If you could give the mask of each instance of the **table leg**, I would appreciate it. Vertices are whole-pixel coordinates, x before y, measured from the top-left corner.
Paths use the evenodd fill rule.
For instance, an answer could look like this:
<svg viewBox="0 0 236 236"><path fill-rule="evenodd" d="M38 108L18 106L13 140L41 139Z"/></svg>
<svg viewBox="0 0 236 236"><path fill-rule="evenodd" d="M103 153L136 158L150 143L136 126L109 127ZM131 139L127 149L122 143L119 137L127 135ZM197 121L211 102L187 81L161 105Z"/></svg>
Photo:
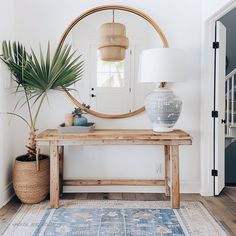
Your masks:
<svg viewBox="0 0 236 236"><path fill-rule="evenodd" d="M170 146L166 145L164 146L165 162L165 196L170 196L170 188L168 183L170 179Z"/></svg>
<svg viewBox="0 0 236 236"><path fill-rule="evenodd" d="M172 208L179 208L180 206L180 192L179 167L179 146L177 145L173 145L175 146L171 146L171 198Z"/></svg>
<svg viewBox="0 0 236 236"><path fill-rule="evenodd" d="M64 146L60 146L59 149L59 176L60 186L60 190L59 191L61 196L63 193L63 174L64 158Z"/></svg>
<svg viewBox="0 0 236 236"><path fill-rule="evenodd" d="M59 154L58 150L57 141L50 141L50 202L51 208L58 208L59 206Z"/></svg>

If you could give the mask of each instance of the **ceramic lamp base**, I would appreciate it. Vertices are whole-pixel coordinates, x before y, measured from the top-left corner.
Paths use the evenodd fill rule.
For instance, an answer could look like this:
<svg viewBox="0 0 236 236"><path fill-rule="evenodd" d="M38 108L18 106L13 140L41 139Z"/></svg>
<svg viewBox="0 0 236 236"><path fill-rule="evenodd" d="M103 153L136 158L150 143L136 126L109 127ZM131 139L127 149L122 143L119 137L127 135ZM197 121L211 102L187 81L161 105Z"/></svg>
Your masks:
<svg viewBox="0 0 236 236"><path fill-rule="evenodd" d="M164 127L154 126L153 127L153 131L156 132L172 132L173 130L173 128Z"/></svg>
<svg viewBox="0 0 236 236"><path fill-rule="evenodd" d="M170 89L164 88L157 88L157 89L148 94L145 99L145 108L148 116L153 126L153 131L156 132L169 132L173 131L173 127L177 121L180 115L182 104L181 100L173 94L173 93Z"/></svg>

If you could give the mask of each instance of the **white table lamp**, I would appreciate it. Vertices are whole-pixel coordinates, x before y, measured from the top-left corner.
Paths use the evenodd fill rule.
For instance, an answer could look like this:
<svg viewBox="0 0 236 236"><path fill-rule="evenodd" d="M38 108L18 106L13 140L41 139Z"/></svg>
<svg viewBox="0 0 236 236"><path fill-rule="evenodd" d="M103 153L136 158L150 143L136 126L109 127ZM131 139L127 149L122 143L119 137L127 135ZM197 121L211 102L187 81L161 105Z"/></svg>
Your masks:
<svg viewBox="0 0 236 236"><path fill-rule="evenodd" d="M155 48L142 51L140 65L139 78L139 82L150 83L156 83L159 85L160 82L178 82L183 81L185 76L184 59L184 53L181 49L165 48ZM169 132L173 130L173 126L177 121L180 115L182 104L181 100L175 96L171 90L167 88L162 87L158 87L146 96L145 101L145 108L150 119L153 125L153 130L156 132Z"/></svg>

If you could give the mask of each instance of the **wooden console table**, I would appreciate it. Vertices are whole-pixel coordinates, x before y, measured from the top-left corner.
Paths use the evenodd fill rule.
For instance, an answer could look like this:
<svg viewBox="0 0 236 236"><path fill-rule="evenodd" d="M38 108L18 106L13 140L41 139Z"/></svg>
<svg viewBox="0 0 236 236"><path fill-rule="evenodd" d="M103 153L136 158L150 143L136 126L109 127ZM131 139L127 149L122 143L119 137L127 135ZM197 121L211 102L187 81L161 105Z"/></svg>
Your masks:
<svg viewBox="0 0 236 236"><path fill-rule="evenodd" d="M49 130L44 131L37 136L36 141L38 146L46 145L50 147L50 203L52 208L59 208L59 194L62 189L63 185L68 186L94 186L98 185L102 186L107 185L146 186L165 186L165 193L167 196L171 195L172 208L180 208L180 193L179 170L179 145L192 145L192 140L189 134L181 130L176 130L166 133L155 133L151 130L96 130L92 133L74 134L66 134L60 133L56 130ZM164 145L165 163L165 179L161 180L145 180L123 179L117 180L113 179L109 180L107 179L103 180L93 179L77 179L63 180L63 168L64 146L72 146L75 145Z"/></svg>

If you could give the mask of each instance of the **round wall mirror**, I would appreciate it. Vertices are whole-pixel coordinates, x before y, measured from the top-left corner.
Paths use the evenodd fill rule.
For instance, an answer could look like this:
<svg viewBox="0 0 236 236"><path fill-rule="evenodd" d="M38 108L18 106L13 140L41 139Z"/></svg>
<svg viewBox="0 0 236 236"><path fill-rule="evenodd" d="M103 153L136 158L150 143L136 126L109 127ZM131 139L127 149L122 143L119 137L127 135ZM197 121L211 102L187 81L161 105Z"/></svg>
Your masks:
<svg viewBox="0 0 236 236"><path fill-rule="evenodd" d="M69 26L64 33L60 41L59 46L66 44L72 45L73 50L80 54L85 66L83 78L75 84L75 91L67 92L67 96L72 100L75 105L83 109L90 114L104 118L124 118L132 116L144 111L144 98L146 94L154 89L156 85L147 83L138 83L139 76L140 55L143 49L162 47L168 47L168 43L164 35L159 27L150 17L139 11L128 7L112 5L94 8L77 17ZM126 36L128 40L128 47L125 48L125 56L123 60L117 61L105 61L100 58L99 53L99 46L101 39L101 34L100 30L102 25L112 22L120 23L125 26ZM85 108L83 104L90 105L90 109Z"/></svg>

